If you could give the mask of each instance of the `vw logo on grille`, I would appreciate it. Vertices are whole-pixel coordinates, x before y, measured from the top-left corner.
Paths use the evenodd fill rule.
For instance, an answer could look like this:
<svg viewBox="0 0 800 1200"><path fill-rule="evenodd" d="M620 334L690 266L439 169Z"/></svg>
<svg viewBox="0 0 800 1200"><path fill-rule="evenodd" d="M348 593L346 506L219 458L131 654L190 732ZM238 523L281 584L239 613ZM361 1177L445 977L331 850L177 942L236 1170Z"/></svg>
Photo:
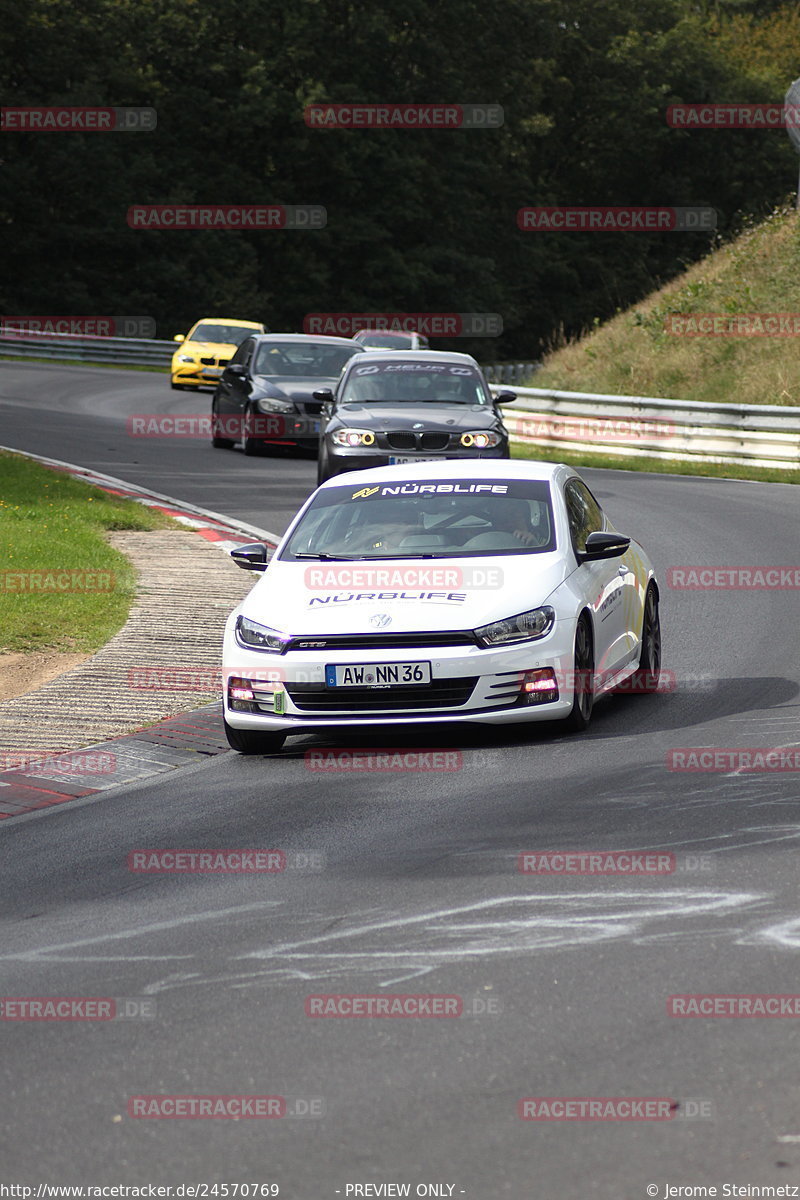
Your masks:
<svg viewBox="0 0 800 1200"><path fill-rule="evenodd" d="M377 629L381 629L385 628L390 624L392 619L390 615L383 613L373 615L369 619L370 625Z"/></svg>

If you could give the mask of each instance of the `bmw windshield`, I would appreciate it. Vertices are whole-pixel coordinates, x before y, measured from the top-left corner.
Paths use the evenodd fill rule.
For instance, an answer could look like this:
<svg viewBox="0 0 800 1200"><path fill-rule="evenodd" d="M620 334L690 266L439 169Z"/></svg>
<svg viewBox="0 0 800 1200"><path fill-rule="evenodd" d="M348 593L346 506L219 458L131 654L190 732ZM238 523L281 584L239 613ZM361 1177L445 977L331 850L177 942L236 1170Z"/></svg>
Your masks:
<svg viewBox="0 0 800 1200"><path fill-rule="evenodd" d="M421 361L396 363L360 363L351 370L346 381L340 403L372 406L377 403L397 403L420 404L426 403L491 406L492 400L479 373L472 367L467 365L430 363Z"/></svg>
<svg viewBox="0 0 800 1200"><path fill-rule="evenodd" d="M556 548L549 484L543 481L493 480L470 483L443 480L360 486L354 483L320 490L304 514L280 556L281 560L328 559L352 560L506 555L516 553L545 553Z"/></svg>
<svg viewBox="0 0 800 1200"><path fill-rule="evenodd" d="M275 377L336 378L351 356L362 353L361 348L322 343L267 341L260 343L256 354L254 374Z"/></svg>
<svg viewBox="0 0 800 1200"><path fill-rule="evenodd" d="M203 323L195 328L187 340L219 344L228 344L239 345L256 331L252 328L219 324Z"/></svg>

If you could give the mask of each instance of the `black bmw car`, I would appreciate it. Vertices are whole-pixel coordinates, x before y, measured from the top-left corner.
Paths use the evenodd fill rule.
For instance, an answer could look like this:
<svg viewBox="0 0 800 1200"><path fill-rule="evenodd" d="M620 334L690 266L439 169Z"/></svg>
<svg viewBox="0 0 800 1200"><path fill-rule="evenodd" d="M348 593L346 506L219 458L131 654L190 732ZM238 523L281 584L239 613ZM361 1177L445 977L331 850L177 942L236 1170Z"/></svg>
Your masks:
<svg viewBox="0 0 800 1200"><path fill-rule="evenodd" d="M351 357L367 354L364 348L351 339L293 334L256 334L243 341L220 377L212 402L212 443L215 448L230 448L241 441L245 455L256 455L269 445L301 448L317 451L322 403L314 397L317 389L335 387L343 368Z"/></svg>
<svg viewBox="0 0 800 1200"><path fill-rule="evenodd" d="M349 361L336 388L318 388L313 394L323 405L318 464L318 483L345 471L378 466L471 457L505 459L510 457L508 434L498 405L516 400L516 393L506 390L493 399L481 369L470 355L449 352L411 350L367 353Z"/></svg>

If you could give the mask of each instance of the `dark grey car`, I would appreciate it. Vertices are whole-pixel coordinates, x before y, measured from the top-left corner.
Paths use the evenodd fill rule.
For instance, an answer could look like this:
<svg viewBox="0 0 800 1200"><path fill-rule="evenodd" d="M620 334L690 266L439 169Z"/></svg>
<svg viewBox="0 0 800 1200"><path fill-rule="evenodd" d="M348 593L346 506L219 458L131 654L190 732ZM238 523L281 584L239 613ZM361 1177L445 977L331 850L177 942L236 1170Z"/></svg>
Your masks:
<svg viewBox="0 0 800 1200"><path fill-rule="evenodd" d="M212 402L212 445L217 448L229 448L241 441L245 455L256 455L269 445L317 450L322 404L313 394L321 388L336 386L342 370L352 356L365 353L364 348L351 339L295 334L256 334L243 342L220 377Z"/></svg>

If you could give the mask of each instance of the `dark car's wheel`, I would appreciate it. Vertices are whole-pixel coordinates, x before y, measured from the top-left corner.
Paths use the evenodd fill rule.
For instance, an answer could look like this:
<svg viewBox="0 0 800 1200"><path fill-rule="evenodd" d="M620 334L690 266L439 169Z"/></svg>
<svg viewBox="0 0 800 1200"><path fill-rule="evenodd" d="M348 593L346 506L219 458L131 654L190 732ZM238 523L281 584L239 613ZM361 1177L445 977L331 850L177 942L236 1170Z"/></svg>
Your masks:
<svg viewBox="0 0 800 1200"><path fill-rule="evenodd" d="M253 436L254 418L254 414L252 409L247 409L244 418L244 426L242 439L243 447L243 451L246 456L259 456L263 454L263 443Z"/></svg>
<svg viewBox="0 0 800 1200"><path fill-rule="evenodd" d="M588 618L584 614L578 619L575 637L573 703L572 709L565 722L567 728L575 732L580 732L586 729L590 722L594 701L594 655L592 633Z"/></svg>
<svg viewBox="0 0 800 1200"><path fill-rule="evenodd" d="M658 690L661 666L661 630L658 598L655 588L650 584L645 599L640 656L637 675L637 691L652 693Z"/></svg>
<svg viewBox="0 0 800 1200"><path fill-rule="evenodd" d="M250 755L266 754L279 751L285 742L286 734L270 731L244 730L233 728L224 720L224 727L227 740L230 747L241 754Z"/></svg>
<svg viewBox="0 0 800 1200"><path fill-rule="evenodd" d="M221 420L216 410L216 406L212 404L212 412L211 416L212 434L211 440L213 448L220 448L229 449L233 447L234 440L220 436Z"/></svg>

